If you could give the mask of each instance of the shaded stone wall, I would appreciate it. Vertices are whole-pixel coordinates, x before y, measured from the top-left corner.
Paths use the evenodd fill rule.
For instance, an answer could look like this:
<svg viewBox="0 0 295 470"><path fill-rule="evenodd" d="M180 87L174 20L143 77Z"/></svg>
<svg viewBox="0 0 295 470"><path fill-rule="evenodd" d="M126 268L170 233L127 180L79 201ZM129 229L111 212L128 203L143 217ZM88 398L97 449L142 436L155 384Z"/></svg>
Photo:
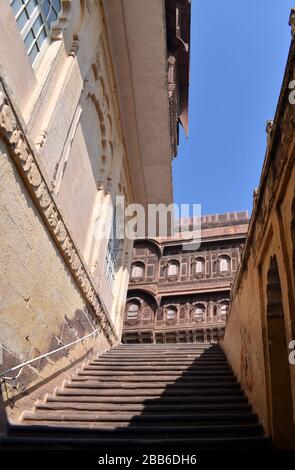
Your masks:
<svg viewBox="0 0 295 470"><path fill-rule="evenodd" d="M96 329L100 330L99 335L6 375L15 379L5 379L2 385L4 405L11 414L11 399L16 400L36 387L92 353L107 349L117 342L120 334L124 301L122 289L126 288L131 245L127 243L123 245L122 263L115 274L114 283L116 290L107 283L101 290L101 282L105 277L104 264L108 245L96 243L94 232L99 204L113 199L117 193L130 196L131 186L125 182L128 171L122 169L123 160L127 158L120 136L122 131L114 89L114 77L108 68L111 61L101 9L97 2L62 2L61 13L48 43L44 45L36 63L31 64L9 2L4 2L0 22L0 166L1 187L0 202L0 265L0 322L1 372L84 337ZM11 46L16 54L11 61Z"/></svg>
<svg viewBox="0 0 295 470"><path fill-rule="evenodd" d="M231 308L223 342L223 346L231 364L266 430L273 438L276 446L284 448L295 448L295 366L289 362L289 343L295 339L295 298L294 247L295 147L295 107L289 101L289 82L294 79L295 49L293 39L274 123L268 129L268 145L259 188L255 196L253 212L241 265L232 292Z"/></svg>

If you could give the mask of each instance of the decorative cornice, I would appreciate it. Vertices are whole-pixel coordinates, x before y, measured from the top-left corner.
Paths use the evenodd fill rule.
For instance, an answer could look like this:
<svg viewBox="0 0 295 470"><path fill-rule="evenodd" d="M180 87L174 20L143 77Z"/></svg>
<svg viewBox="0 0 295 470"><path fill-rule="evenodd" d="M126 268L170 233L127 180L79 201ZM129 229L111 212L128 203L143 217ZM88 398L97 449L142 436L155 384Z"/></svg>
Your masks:
<svg viewBox="0 0 295 470"><path fill-rule="evenodd" d="M53 239L76 283L86 303L98 319L103 331L112 346L118 339L108 316L104 309L91 279L66 226L57 207L52 195L43 176L35 156L36 151L28 141L22 129L22 127L10 99L7 95L4 85L0 83L0 135L9 148L10 154L25 184Z"/></svg>

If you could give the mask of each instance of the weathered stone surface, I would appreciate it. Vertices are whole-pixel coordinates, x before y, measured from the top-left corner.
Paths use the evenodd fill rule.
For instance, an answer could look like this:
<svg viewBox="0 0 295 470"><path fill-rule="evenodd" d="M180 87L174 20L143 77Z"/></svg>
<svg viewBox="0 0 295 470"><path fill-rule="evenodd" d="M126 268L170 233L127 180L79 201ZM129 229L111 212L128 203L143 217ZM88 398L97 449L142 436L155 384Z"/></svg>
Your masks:
<svg viewBox="0 0 295 470"><path fill-rule="evenodd" d="M294 124L295 108L289 101L289 82L294 79L295 45L293 40L290 51L277 111L268 140L268 145L259 188L255 196L254 206L242 262L232 292L232 303L223 343L224 349L234 370L242 384L253 406L267 430L273 437L275 445L281 448L295 448L295 368L289 362L289 344L295 337L295 280L294 259L295 247L294 243L295 173L295 152L294 148L295 130Z"/></svg>

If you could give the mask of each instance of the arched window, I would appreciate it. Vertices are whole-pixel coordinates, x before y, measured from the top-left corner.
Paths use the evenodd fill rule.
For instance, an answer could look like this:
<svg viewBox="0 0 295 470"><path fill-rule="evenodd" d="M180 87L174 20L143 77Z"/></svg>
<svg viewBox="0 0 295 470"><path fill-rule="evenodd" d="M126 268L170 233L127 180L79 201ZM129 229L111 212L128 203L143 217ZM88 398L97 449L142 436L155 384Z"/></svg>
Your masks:
<svg viewBox="0 0 295 470"><path fill-rule="evenodd" d="M174 306L168 306L166 310L166 319L168 320L172 320L176 318L177 310L178 309Z"/></svg>
<svg viewBox="0 0 295 470"><path fill-rule="evenodd" d="M144 264L142 263L134 263L132 266L131 274L131 278L143 278L144 274Z"/></svg>
<svg viewBox="0 0 295 470"><path fill-rule="evenodd" d="M15 18L31 62L33 64L39 53L50 37L52 26L57 20L62 8L61 0L11 0L10 2Z"/></svg>
<svg viewBox="0 0 295 470"><path fill-rule="evenodd" d="M220 320L225 321L226 321L228 313L228 309L229 309L228 303L221 303L220 306Z"/></svg>
<svg viewBox="0 0 295 470"><path fill-rule="evenodd" d="M194 311L194 320L197 322L203 322L205 319L205 306L201 304L197 305L196 304Z"/></svg>
<svg viewBox="0 0 295 470"><path fill-rule="evenodd" d="M221 256L219 259L219 271L221 274L225 274L229 273L230 269L230 258L227 256Z"/></svg>
<svg viewBox="0 0 295 470"><path fill-rule="evenodd" d="M132 302L128 303L127 308L127 320L137 320L138 318L140 308L140 304L139 303L134 301L135 302Z"/></svg>
<svg viewBox="0 0 295 470"><path fill-rule="evenodd" d="M202 277L204 275L205 271L205 262L203 258L197 258L195 262L195 273L198 277Z"/></svg>
<svg viewBox="0 0 295 470"><path fill-rule="evenodd" d="M177 276L179 271L179 265L177 261L171 261L168 263L167 276Z"/></svg>

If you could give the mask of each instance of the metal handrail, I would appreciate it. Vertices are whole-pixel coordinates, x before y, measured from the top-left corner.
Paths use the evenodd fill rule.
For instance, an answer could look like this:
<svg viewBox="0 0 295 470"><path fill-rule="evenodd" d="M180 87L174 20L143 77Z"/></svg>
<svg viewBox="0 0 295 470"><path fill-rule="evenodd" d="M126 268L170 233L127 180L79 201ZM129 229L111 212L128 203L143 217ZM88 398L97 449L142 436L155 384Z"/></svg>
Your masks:
<svg viewBox="0 0 295 470"><path fill-rule="evenodd" d="M97 333L101 331L99 327L91 333L85 336L66 345L49 352L18 365L11 368L1 373L0 374L0 379L1 381L6 380L12 380L18 378L24 366L28 365L34 362L49 356L59 351L67 348L77 343L86 339L88 339L93 336ZM21 369L19 373L14 377L6 377L5 375L10 372L14 371L20 369Z"/></svg>

